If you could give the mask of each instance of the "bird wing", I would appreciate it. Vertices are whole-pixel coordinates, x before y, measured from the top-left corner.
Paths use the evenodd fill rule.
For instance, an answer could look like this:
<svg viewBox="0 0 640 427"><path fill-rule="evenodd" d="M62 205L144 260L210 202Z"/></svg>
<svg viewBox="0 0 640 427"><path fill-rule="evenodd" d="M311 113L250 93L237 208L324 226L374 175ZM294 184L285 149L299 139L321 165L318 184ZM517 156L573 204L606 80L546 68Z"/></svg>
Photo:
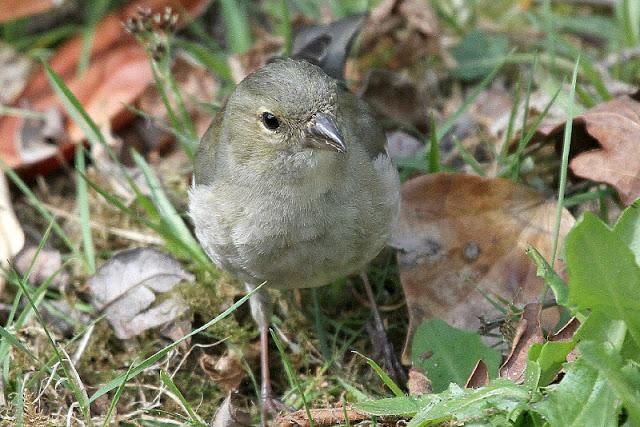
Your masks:
<svg viewBox="0 0 640 427"><path fill-rule="evenodd" d="M195 158L194 171L194 182L196 185L205 184L209 184L214 181L216 160L216 150L219 143L224 113L223 107L214 117L209 127L202 138L199 145L197 154Z"/></svg>
<svg viewBox="0 0 640 427"><path fill-rule="evenodd" d="M352 131L352 137L356 138L364 147L371 160L375 159L381 154L386 152L386 137L383 130L369 105L365 102L347 90L340 87L338 97L338 121L341 117L350 118L352 123L349 127L353 126Z"/></svg>

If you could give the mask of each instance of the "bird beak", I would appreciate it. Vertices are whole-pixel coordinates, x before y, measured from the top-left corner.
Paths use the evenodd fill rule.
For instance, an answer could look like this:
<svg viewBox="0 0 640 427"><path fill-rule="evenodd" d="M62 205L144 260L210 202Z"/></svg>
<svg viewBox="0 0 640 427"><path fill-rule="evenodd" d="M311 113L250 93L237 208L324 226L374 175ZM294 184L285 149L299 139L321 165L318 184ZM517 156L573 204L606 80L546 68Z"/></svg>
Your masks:
<svg viewBox="0 0 640 427"><path fill-rule="evenodd" d="M307 136L305 139L305 144L309 147L318 149L335 151L339 153L345 153L347 150L342 135L338 129L334 118L326 113L318 112L310 121L307 130Z"/></svg>

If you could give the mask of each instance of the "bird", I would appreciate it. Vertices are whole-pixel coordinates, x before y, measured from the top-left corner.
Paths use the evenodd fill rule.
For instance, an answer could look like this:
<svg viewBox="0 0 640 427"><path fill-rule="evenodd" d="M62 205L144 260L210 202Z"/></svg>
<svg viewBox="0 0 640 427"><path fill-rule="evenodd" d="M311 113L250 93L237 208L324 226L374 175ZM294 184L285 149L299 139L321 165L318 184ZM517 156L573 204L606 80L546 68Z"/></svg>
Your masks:
<svg viewBox="0 0 640 427"><path fill-rule="evenodd" d="M251 291L264 282L264 287L282 290L322 286L357 272L362 272L386 244L398 219L400 202L400 179L387 151L385 133L370 107L339 82L312 63L294 59L279 59L265 65L249 75L234 88L201 140L195 157L192 183L189 193L189 211L197 238L215 265L232 274ZM273 405L268 359L268 338L272 304L267 293L260 289L250 297L251 313L260 329L262 417Z"/></svg>

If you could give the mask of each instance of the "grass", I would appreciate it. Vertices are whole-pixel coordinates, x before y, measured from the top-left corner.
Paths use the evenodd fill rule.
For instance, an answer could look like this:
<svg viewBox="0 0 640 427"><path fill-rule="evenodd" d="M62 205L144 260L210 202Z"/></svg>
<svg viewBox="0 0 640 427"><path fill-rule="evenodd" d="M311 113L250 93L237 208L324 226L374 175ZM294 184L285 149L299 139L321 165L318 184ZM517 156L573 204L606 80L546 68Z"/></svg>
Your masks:
<svg viewBox="0 0 640 427"><path fill-rule="evenodd" d="M141 172L147 193L108 145L104 135L62 79L44 63L47 77L66 113L85 134L89 149L78 145L74 156L72 210L78 213L77 231L51 212L37 188L29 185L16 172L3 168L26 202L47 227L36 254L50 241L66 255L62 269L72 270L73 288L60 291L48 290L56 275L39 284L29 282L38 254L25 274L8 271L8 312L0 329L0 362L7 406L2 413L17 425L28 425L27 413L34 404L34 391L42 391L36 408L52 408L60 401L59 412L51 411L46 414L55 425L66 421L67 413L74 422L106 426L113 422L182 424L203 425L211 418L224 393L201 369L205 354L219 360L226 348L239 351L248 377L238 393L256 422L258 413L251 404L259 388L251 369L255 366L251 340L257 333L247 322L242 307L249 295L238 298L233 282L214 268L195 238L181 207L175 205L154 168L141 153L131 152L132 164ZM582 109L612 98L607 79L612 75L637 85L638 60L614 65L608 76L601 70L602 52L575 45L573 36L562 29L560 16L563 12L548 1L530 7L527 20L533 31L544 31L545 38L527 43L511 42L516 48L504 57L478 60L475 66L493 69L476 83L442 80L452 92L458 90L465 95L453 110L434 103L435 109L449 112L440 120L431 114L428 135L420 135L426 146L415 161L402 167L406 177L417 170L431 172L460 170L451 163L446 141L483 92L498 81L506 84L513 103L501 144L489 162L478 158L455 135L450 139L457 157L477 175L495 174L530 185L532 176L522 165L540 166L545 160L531 148L536 132L556 104L565 103L569 119ZM282 367L275 376L276 391L311 418L310 408L363 401L378 396L404 397L404 392L367 353L372 351L364 330L370 313L364 307L344 301L349 289L343 281L322 289L300 292L300 305L288 296L280 299L274 320L289 342L272 333ZM119 246L100 246L105 239L90 224L104 220L105 212L160 238L164 247L197 275L198 299L199 307L190 313L195 328L178 339L161 339L156 330L123 344L114 338L104 320L88 304L83 284ZM168 127L189 159L193 157L199 140L181 89L171 72L171 56L178 50L183 50L214 74L222 86L217 105L231 88L232 74L228 59L251 49L261 34L251 29L259 16L282 41L285 52L291 49L293 28L291 19L299 13L316 20L327 11L336 17L373 7L375 2L333 2L273 0L265 3L264 10L253 10L245 0L224 0L218 3L224 24L224 41L210 35L205 19L193 21L186 31L161 40L168 48L161 57L149 47L148 52L155 83L167 113ZM79 73L86 71L97 22L115 3L103 0L83 23L69 22L41 34L28 34L26 22L0 24L0 33L19 50L37 58L78 30L83 36ZM566 122L561 160L552 169L559 174L559 183L545 187L559 195L551 266L559 253L558 233L562 206L575 209L597 200L604 217L615 196L613 190L592 185L572 192L567 170L572 121ZM445 34L461 36L487 22L482 1L469 3L466 15L455 13L449 0L433 0L432 4ZM83 305L93 320L68 338L53 328L46 315L53 300L67 300ZM620 49L638 44L637 9L630 0L617 3L611 22L626 30L610 36L609 44ZM133 200L126 200L92 172L92 147L104 148L129 189ZM380 302L391 303L399 293L395 262L378 259L370 274ZM403 308L384 314L391 330L398 331L394 344L400 345L407 318ZM533 115L530 108L531 96L542 88L549 81L549 99L543 110ZM39 119L42 113L3 105L0 114ZM521 16L506 14L495 19L508 33L512 27L523 27ZM204 351L196 344L229 337L225 344ZM193 350L184 368L176 361L186 346ZM440 74L448 71L436 53L430 62ZM80 348L84 337L87 345L77 364L69 357ZM142 394L154 405L136 404ZM564 83L569 72L573 74L569 91ZM310 319L304 316L299 306L309 307ZM55 393L64 393L64 403Z"/></svg>

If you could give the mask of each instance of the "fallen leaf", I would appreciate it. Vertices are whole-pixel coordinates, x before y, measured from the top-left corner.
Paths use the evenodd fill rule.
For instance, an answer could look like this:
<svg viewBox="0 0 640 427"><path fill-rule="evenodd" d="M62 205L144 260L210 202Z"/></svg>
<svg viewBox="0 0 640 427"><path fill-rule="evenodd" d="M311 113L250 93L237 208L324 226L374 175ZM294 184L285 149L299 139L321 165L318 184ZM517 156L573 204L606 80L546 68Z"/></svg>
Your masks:
<svg viewBox="0 0 640 427"><path fill-rule="evenodd" d="M100 126L110 125L114 130L119 129L134 116L126 107L134 102L153 80L150 65L143 48L133 41L133 37L122 29L122 21L136 12L137 8L144 7L158 12L168 6L181 13L178 25L184 25L190 18L203 12L210 0L139 0L130 3L115 12L104 17L98 24L95 31L100 37L95 37L91 50L89 67L83 75L77 74L78 64L82 50L83 36L79 35L64 43L49 60L49 65L62 78L92 119ZM0 118L0 156L10 167L41 168L40 172L44 173L56 167L58 162L52 154L44 153L38 157L25 160L21 155L20 148L21 140L19 131L22 127L23 118L5 116ZM54 93L44 71L41 67L29 80L17 102L37 111L44 111L52 107L62 109L60 101ZM82 132L72 121L67 120L65 129L68 137L54 141L56 150L65 156L71 156L73 145L85 138Z"/></svg>
<svg viewBox="0 0 640 427"><path fill-rule="evenodd" d="M552 232L555 221L556 203L547 201L535 190L504 179L494 179L462 174L440 173L415 178L404 183L401 191L402 206L399 224L391 242L398 250L398 262L401 280L407 301L410 321L403 356L403 363L408 362L413 334L425 318L439 318L458 328L476 330L481 326L480 317L490 318L500 314L486 296L495 300L499 297L518 305L537 301L544 283L536 276L536 268L524 253L528 245L535 246L547 259L551 256ZM575 221L566 208L562 213L560 236L561 241Z"/></svg>
<svg viewBox="0 0 640 427"><path fill-rule="evenodd" d="M155 305L156 295L169 292L181 281L193 282L194 276L184 270L180 263L170 256L151 248L137 248L119 252L98 269L95 275L88 280L89 288L93 298L92 303L99 310L103 311L114 330L116 336L121 339L131 338L148 329L168 323L187 310L186 303L170 297Z"/></svg>
<svg viewBox="0 0 640 427"><path fill-rule="evenodd" d="M387 134L387 146L388 152L392 159L396 161L400 159L408 159L413 157L419 153L420 149L425 146L416 138L402 131L394 131Z"/></svg>
<svg viewBox="0 0 640 427"><path fill-rule="evenodd" d="M0 11L0 23L10 21L29 16L42 13L54 8L62 4L62 2L58 0L2 0Z"/></svg>
<svg viewBox="0 0 640 427"><path fill-rule="evenodd" d="M202 370L217 384L226 392L230 393L236 390L245 377L245 374L240 357L235 351L228 350L224 355L218 358L205 353L197 360Z"/></svg>
<svg viewBox="0 0 640 427"><path fill-rule="evenodd" d="M469 377L465 385L465 388L479 388L488 385L489 381L489 373L486 365L483 360L479 360L476 365Z"/></svg>
<svg viewBox="0 0 640 427"><path fill-rule="evenodd" d="M362 31L360 52L373 52L391 45L393 49L385 51L384 55L379 55L379 57L387 58L388 65L394 69L399 69L408 64L412 64L417 58L421 58L432 49L431 43L439 33L439 28L437 16L429 4L421 0L386 0L381 2L372 10L369 18Z"/></svg>
<svg viewBox="0 0 640 427"><path fill-rule="evenodd" d="M250 419L249 414L241 410L234 404L232 394L229 393L218 409L210 425L212 427L242 427L250 425Z"/></svg>
<svg viewBox="0 0 640 427"><path fill-rule="evenodd" d="M69 279L69 274L65 271L59 271L62 266L62 256L59 250L45 245L39 253L33 265L29 279L32 284L40 284L51 278L50 288L62 291ZM15 257L14 265L17 272L22 275L26 274L34 259L38 246L36 242L30 242ZM58 272L55 277L51 277Z"/></svg>
<svg viewBox="0 0 640 427"><path fill-rule="evenodd" d="M528 351L532 344L537 343L543 343L544 339L540 323L540 318L542 307L541 303L530 303L525 305L523 313L519 323L516 329L516 333L512 343L511 350L509 355L504 363L500 368L500 377L509 379L519 384L523 382L528 359Z"/></svg>
<svg viewBox="0 0 640 427"><path fill-rule="evenodd" d="M405 75L388 70L374 69L366 76L363 86L358 95L363 99L380 114L401 124L406 124L424 130L429 122L427 106L432 104L427 88L418 85Z"/></svg>
<svg viewBox="0 0 640 427"><path fill-rule="evenodd" d="M22 249L25 239L24 233L16 217L12 206L10 193L4 172L1 173L0 180L0 263L5 269L8 265L8 261ZM0 295L2 295L4 289L5 279L4 275L0 275Z"/></svg>
<svg viewBox="0 0 640 427"><path fill-rule="evenodd" d="M616 189L621 200L627 206L640 197L640 92L630 96L623 96L601 104L576 117L573 121L573 127L571 147L573 152L579 152L569 163L572 172L579 177L609 184ZM549 136L560 144L564 130L564 124L554 127Z"/></svg>

